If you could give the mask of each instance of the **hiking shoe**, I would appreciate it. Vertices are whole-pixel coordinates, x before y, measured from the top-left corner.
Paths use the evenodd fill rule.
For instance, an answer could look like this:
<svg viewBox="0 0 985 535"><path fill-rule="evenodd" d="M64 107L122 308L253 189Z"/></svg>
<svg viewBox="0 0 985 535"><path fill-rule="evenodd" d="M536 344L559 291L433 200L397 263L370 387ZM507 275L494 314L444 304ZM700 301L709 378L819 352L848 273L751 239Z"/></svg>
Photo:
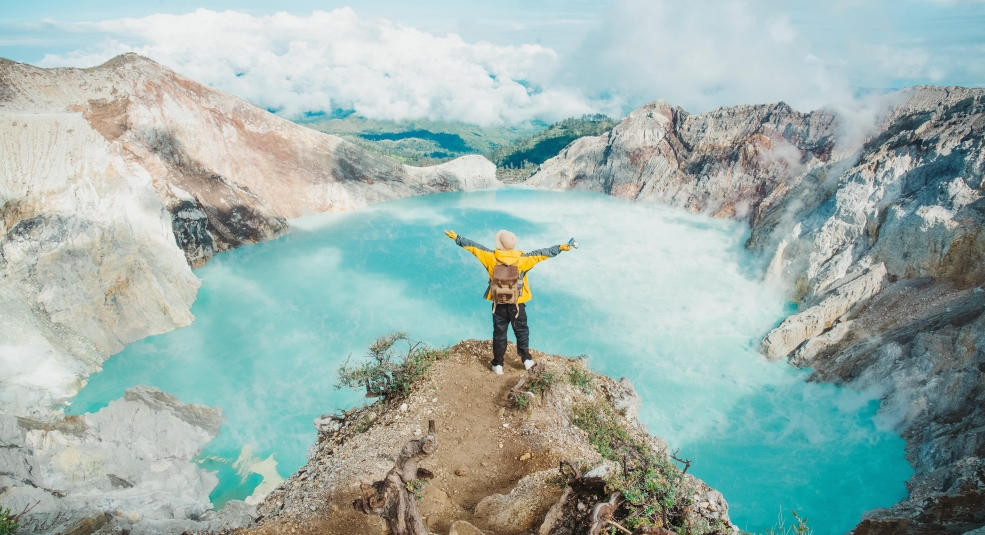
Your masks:
<svg viewBox="0 0 985 535"><path fill-rule="evenodd" d="M530 370L535 364L533 360L529 359L530 360L525 360L523 363L526 370Z"/></svg>
<svg viewBox="0 0 985 535"><path fill-rule="evenodd" d="M492 367L492 371L496 374L501 375L504 373L503 370L503 366L499 365L495 365L493 366Z"/></svg>

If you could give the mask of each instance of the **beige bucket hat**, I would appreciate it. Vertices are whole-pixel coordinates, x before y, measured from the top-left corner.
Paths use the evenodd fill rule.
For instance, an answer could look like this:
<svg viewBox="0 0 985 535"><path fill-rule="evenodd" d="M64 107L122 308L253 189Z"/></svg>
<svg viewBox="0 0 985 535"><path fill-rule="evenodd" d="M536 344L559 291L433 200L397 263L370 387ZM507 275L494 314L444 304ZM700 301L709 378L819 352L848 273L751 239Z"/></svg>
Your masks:
<svg viewBox="0 0 985 535"><path fill-rule="evenodd" d="M498 249L505 250L511 250L515 248L516 244L516 237L514 233L506 230L500 230L496 235L496 245Z"/></svg>

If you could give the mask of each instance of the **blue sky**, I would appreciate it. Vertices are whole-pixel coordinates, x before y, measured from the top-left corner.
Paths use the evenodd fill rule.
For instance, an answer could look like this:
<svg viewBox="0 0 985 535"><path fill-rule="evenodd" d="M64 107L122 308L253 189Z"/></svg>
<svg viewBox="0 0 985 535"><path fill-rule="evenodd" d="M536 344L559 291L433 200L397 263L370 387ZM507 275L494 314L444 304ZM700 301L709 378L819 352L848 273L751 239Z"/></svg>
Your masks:
<svg viewBox="0 0 985 535"><path fill-rule="evenodd" d="M851 100L861 92L920 84L985 86L985 2L978 0L833 0L828 2L768 0L618 0L473 2L442 0L416 2L377 0L358 2L283 0L279 2L174 0L141 2L37 0L29 2L0 0L0 56L41 66L93 66L121 52L137 51L182 73L291 118L313 113L347 109L374 119L433 118L493 125L551 119L597 111L618 115L660 97L694 112L731 104L785 101L803 110Z"/></svg>

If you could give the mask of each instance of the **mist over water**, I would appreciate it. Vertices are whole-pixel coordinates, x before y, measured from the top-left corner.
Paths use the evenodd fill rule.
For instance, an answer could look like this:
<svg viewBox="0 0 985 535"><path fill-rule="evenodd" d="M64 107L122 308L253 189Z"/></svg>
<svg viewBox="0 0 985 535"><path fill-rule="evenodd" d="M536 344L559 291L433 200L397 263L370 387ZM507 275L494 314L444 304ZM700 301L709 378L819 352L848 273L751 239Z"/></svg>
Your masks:
<svg viewBox="0 0 985 535"><path fill-rule="evenodd" d="M305 462L305 453L314 440L313 417L364 402L359 393L334 389L337 366L350 355L360 358L375 337L398 329L433 345L452 344L465 338L491 338L490 306L481 297L487 277L477 260L442 234L445 228L492 247L496 231L504 227L518 234L518 249L531 250L577 238L581 247L538 265L529 275L534 298L528 305L532 348L573 356L587 354L593 371L632 379L645 402L640 419L693 462L691 472L725 494L733 521L744 530L760 530L773 524L781 506L808 516L816 534L843 533L855 525L865 510L891 505L906 495L904 482L912 472L904 458L904 440L878 425L876 400L861 393L804 382L808 373L781 363L768 363L755 352L761 337L790 311L782 294L758 282L759 262L743 250L746 226L583 192L549 192L509 188L493 191L433 195L391 202L344 214L324 214L292 221L292 235L225 253L197 272L204 282L192 311L197 318L191 326L134 343L110 360L73 401L72 414L97 410L135 384L155 385L187 402L221 406L229 420L202 456L203 467L218 471L221 483L211 497L216 504L249 496L261 481L288 475Z"/></svg>

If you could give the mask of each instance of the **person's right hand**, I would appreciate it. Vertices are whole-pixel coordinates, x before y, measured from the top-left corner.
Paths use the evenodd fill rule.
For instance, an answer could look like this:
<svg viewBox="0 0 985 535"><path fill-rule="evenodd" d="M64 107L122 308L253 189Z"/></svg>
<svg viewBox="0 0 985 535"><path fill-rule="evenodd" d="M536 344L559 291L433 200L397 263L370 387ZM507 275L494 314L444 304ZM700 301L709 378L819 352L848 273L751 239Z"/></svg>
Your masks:
<svg viewBox="0 0 985 535"><path fill-rule="evenodd" d="M452 230L446 230L445 233L449 238L454 240L457 239L457 234Z"/></svg>

